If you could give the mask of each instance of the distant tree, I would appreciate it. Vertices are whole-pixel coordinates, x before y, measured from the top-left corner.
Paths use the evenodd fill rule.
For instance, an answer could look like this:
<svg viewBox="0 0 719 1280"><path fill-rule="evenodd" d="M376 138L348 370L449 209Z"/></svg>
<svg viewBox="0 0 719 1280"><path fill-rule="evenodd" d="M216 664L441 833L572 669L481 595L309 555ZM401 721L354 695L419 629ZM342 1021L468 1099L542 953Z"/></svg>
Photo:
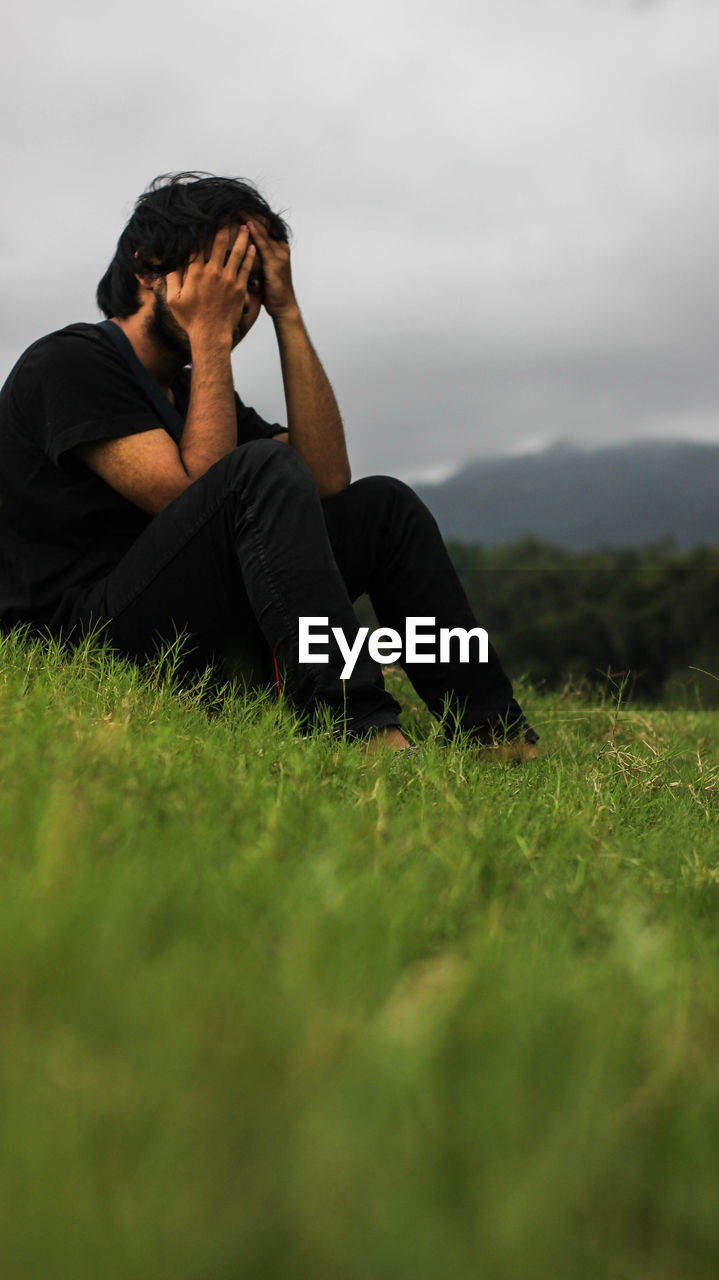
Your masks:
<svg viewBox="0 0 719 1280"><path fill-rule="evenodd" d="M591 682L607 681L607 674L628 675L628 688L633 696L658 701L670 690L674 699L683 686L701 686L705 703L719 706L719 681L701 677L691 668L701 668L719 677L719 549L700 549L680 554L665 541L637 550L610 550L574 553L527 538L516 543L489 549L450 542L449 549L473 608L511 671L525 673L535 682L557 688L571 676Z"/></svg>

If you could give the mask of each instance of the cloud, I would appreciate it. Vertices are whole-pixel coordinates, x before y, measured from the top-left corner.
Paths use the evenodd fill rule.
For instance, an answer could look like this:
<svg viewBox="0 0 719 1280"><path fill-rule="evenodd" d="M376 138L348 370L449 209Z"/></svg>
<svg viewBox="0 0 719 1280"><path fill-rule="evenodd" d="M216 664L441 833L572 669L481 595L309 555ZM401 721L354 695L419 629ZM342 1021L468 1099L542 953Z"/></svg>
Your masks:
<svg viewBox="0 0 719 1280"><path fill-rule="evenodd" d="M713 349L716 210L719 184L713 160L719 105L715 63L719 15L703 0L636 5L622 0L517 0L444 3L369 0L361 6L279 0L269 9L238 9L221 0L196 5L132 0L113 10L81 0L57 8L44 1L12 12L0 92L6 128L5 201L0 215L0 257L5 305L0 323L0 359L5 369L40 332L94 314L93 292L136 195L157 172L194 167L255 178L293 222L295 281L311 334L336 387L349 428L355 471L433 468L549 433L587 440L711 432L719 390ZM236 357L241 393L271 418L284 411L270 325L264 324Z"/></svg>

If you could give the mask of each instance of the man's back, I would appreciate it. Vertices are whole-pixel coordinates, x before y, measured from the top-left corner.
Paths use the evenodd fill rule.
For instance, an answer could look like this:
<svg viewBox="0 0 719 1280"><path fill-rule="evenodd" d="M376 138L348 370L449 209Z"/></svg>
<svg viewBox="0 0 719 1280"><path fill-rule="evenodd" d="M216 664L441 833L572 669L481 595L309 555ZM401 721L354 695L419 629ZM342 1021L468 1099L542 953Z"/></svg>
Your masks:
<svg viewBox="0 0 719 1280"><path fill-rule="evenodd" d="M146 527L150 517L100 480L72 451L82 441L147 429L151 411L110 344L95 324L76 324L40 339L18 361L0 393L0 619L8 626L19 620L48 625L54 617L63 594L107 571Z"/></svg>

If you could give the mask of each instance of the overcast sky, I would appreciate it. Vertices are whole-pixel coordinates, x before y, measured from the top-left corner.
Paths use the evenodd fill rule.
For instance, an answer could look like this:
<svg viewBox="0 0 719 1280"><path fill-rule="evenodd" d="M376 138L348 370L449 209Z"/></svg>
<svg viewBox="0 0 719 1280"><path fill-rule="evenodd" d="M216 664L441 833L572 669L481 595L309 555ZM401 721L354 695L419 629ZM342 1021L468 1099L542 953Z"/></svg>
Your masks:
<svg viewBox="0 0 719 1280"><path fill-rule="evenodd" d="M3 29L1 95L5 136L0 237L3 305L0 326L1 375L35 337L70 322L98 319L93 293L137 195L157 173L196 168L254 180L292 224L295 285L309 331L336 390L346 425L355 475L387 470L409 478L443 473L470 457L529 448L559 436L587 444L656 436L719 440L719 363L716 356L719 199L719 7L710 0L362 0L275 0L270 4L175 0L125 0L112 6L89 0L13 2ZM235 357L237 390L265 416L285 421L272 324L264 314Z"/></svg>

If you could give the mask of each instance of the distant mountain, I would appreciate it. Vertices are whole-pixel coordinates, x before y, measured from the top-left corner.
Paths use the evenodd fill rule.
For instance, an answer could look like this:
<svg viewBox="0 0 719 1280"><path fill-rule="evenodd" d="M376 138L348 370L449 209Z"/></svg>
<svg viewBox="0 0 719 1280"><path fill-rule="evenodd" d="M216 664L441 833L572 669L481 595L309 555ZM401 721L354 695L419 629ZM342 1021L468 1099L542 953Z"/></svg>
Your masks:
<svg viewBox="0 0 719 1280"><path fill-rule="evenodd" d="M446 539L489 545L513 542L527 535L570 549L584 550L600 547L635 547L670 537L679 550L702 545L719 545L719 445L648 441L586 451L561 442L537 454L473 461L442 483L413 486L434 514Z"/></svg>

